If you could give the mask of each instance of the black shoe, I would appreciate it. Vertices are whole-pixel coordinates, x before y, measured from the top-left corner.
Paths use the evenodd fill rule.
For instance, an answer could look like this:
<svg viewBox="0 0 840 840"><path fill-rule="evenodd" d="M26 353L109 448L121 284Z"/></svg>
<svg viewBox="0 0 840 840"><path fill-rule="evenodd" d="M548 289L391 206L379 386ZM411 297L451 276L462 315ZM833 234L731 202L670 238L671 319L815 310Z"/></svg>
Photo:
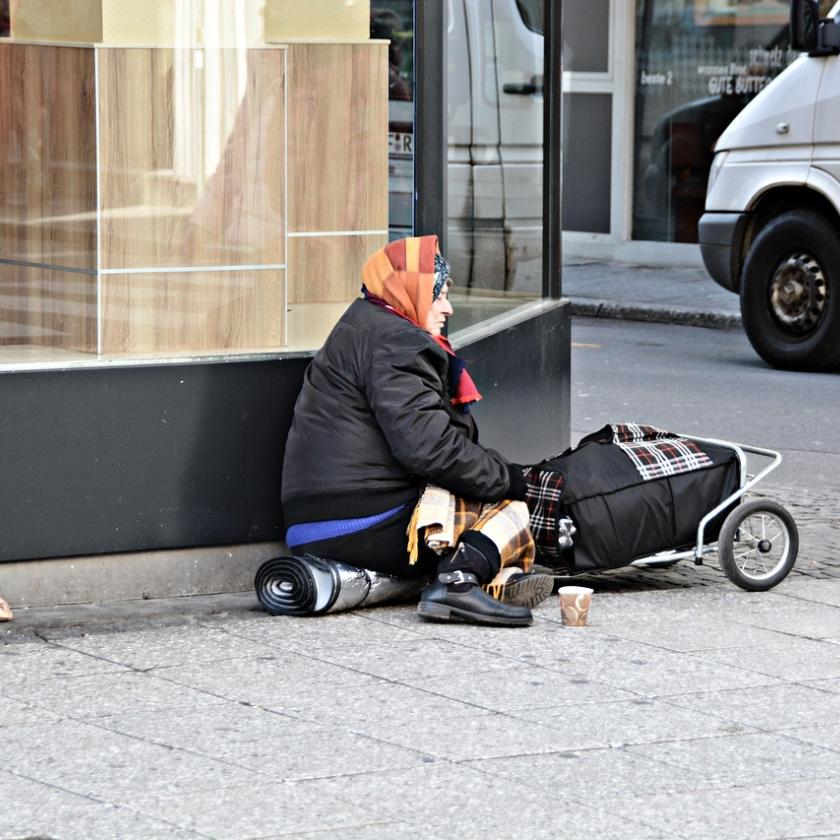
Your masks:
<svg viewBox="0 0 840 840"><path fill-rule="evenodd" d="M500 626L528 626L534 621L531 612L527 607L511 606L495 599L482 590L475 575L456 571L442 574L426 588L422 595L416 612L423 618L429 620L448 621L454 619L477 624ZM455 591L455 586L460 587L467 584L463 591Z"/></svg>

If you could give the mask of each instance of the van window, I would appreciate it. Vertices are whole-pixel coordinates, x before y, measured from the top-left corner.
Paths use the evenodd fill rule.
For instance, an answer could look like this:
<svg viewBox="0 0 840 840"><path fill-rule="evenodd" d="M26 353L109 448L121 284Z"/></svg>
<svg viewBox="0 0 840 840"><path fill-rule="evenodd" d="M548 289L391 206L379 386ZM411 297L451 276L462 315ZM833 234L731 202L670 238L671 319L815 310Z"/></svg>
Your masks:
<svg viewBox="0 0 840 840"><path fill-rule="evenodd" d="M523 21L528 28L539 34L543 34L544 10L544 0L516 0L519 11Z"/></svg>

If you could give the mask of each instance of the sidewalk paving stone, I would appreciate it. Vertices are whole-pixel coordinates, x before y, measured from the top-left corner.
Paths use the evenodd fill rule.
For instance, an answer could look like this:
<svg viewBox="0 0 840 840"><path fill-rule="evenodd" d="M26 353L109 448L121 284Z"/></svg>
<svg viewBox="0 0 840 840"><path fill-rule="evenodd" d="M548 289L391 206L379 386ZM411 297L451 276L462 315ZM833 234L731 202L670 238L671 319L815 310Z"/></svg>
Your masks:
<svg viewBox="0 0 840 840"><path fill-rule="evenodd" d="M641 820L683 838L725 838L729 840L787 840L815 835L822 837L831 832L840 823L840 778L814 779L768 783L762 779L745 779L736 787L699 787L694 791L678 794L657 792L647 796L617 798L609 803L609 810L617 815Z"/></svg>
<svg viewBox="0 0 840 840"><path fill-rule="evenodd" d="M746 782L779 782L787 780L831 778L836 776L840 767L840 753L789 737L780 737L774 733L757 733L698 739L685 739L664 743L631 746L626 749L630 754L643 757L692 772L716 785L737 786Z"/></svg>
<svg viewBox="0 0 840 840"><path fill-rule="evenodd" d="M215 789L258 782L254 772L186 750L140 740L83 721L65 720L55 724L9 728L4 734L4 751L14 756L14 771L28 778L82 795L119 805L130 805L142 796Z"/></svg>
<svg viewBox="0 0 840 840"><path fill-rule="evenodd" d="M496 671L466 674L453 673L447 676L422 681L422 690L447 698L473 704L488 711L513 713L522 708L538 709L570 704L603 702L613 700L630 699L633 695L627 691L587 679L577 678L543 668L529 667L517 667L501 673Z"/></svg>
<svg viewBox="0 0 840 840"><path fill-rule="evenodd" d="M237 840L328 829L362 829L372 824L394 821L399 814L382 814L365 807L364 802L343 793L344 776L336 788L326 787L327 781L291 783L268 783L211 791L198 791L140 802L135 806L138 813L154 816L185 829L221 840Z"/></svg>
<svg viewBox="0 0 840 840"><path fill-rule="evenodd" d="M352 724L342 727L315 724L235 703L200 711L117 716L102 723L113 731L151 742L165 744L231 765L264 774L273 781L288 781L414 766L428 757L422 752L403 748L398 744L389 744L384 731L372 736L351 732Z"/></svg>
<svg viewBox="0 0 840 840"><path fill-rule="evenodd" d="M516 780L501 777L494 769L495 761L489 761L490 768L486 773L477 768L482 764L456 764L440 763L387 774L369 774L310 783L329 795L364 803L373 811L393 815L408 822L430 826L431 830L458 839L486 837L500 840L530 838L555 838L565 836L597 837L606 839L662 840L662 833L630 818L617 819L608 815L597 805L584 806L572 800L559 784L549 792L530 781L524 784Z"/></svg>
<svg viewBox="0 0 840 840"><path fill-rule="evenodd" d="M89 655L40 641L36 643L28 642L23 644L0 647L0 691L10 686L18 685L22 687L55 679L75 678L107 673L130 673L126 667L99 657Z"/></svg>
<svg viewBox="0 0 840 840"><path fill-rule="evenodd" d="M642 795L653 787L663 792L676 793L693 790L701 783L702 777L693 768L681 768L631 753L623 749L600 748L592 750L576 750L537 755L526 755L508 758L489 759L468 763L472 767L490 775L502 777L539 790L546 794L562 791L564 797L583 803L588 801L592 791L601 788L605 780L609 780L610 797Z"/></svg>
<svg viewBox="0 0 840 840"><path fill-rule="evenodd" d="M837 694L816 683L802 684L787 683L773 685L680 695L672 698L672 702L683 707L708 712L732 722L766 731L775 731L821 725L825 726L840 723L840 699Z"/></svg>
<svg viewBox="0 0 840 840"><path fill-rule="evenodd" d="M64 678L56 677L37 682L12 684L0 687L0 693L14 699L64 716L93 717L111 715L133 710L137 711L170 708L181 706L192 707L223 702L222 698L184 686L161 680L148 673L126 671Z"/></svg>
<svg viewBox="0 0 840 840"><path fill-rule="evenodd" d="M272 647L266 643L241 638L226 632L196 624L184 626L175 634L168 628L158 628L99 634L95 637L85 634L52 631L46 634L47 638L63 650L74 651L137 670L145 670L185 664L209 663L221 660L272 654Z"/></svg>
<svg viewBox="0 0 840 840"><path fill-rule="evenodd" d="M704 710L687 709L666 700L638 698L601 704L572 705L540 710L525 709L515 713L517 717L540 722L547 726L556 728L565 734L567 748L614 747L668 741L678 741L743 733L754 731L751 727L727 721Z"/></svg>
<svg viewBox="0 0 840 840"><path fill-rule="evenodd" d="M741 668L748 671L791 681L800 681L824 678L840 677L840 650L828 640L815 640L778 634L771 644L723 650L703 651L693 655L704 660Z"/></svg>
<svg viewBox="0 0 840 840"><path fill-rule="evenodd" d="M128 838L137 838L161 840L197 840L200 835L184 830L153 817L141 815L135 812L22 777L0 770L0 793L2 797L2 817L0 821L0 837L4 840L20 840L25 837L34 840L124 840Z"/></svg>

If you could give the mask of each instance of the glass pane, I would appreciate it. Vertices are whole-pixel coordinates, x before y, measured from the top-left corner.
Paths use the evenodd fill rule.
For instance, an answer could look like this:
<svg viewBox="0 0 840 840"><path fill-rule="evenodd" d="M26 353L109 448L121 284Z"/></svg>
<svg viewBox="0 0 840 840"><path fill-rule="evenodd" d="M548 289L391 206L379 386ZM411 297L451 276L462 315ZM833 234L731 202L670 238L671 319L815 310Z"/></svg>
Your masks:
<svg viewBox="0 0 840 840"><path fill-rule="evenodd" d="M388 118L389 125L388 152L389 195L388 216L389 236L391 240L411 236L413 232L414 154L413 148L414 126L413 0L371 0L371 38L389 40L388 57L388 85L389 89Z"/></svg>
<svg viewBox="0 0 840 840"><path fill-rule="evenodd" d="M637 57L634 156L633 235L636 239L688 242L697 242L697 225L704 206L706 184L717 138L738 112L797 56L789 48L789 0L759 0L747 3L730 0L637 0ZM823 14L830 2L823 4Z"/></svg>
<svg viewBox="0 0 840 840"><path fill-rule="evenodd" d="M447 89L448 103L448 222L446 255L451 263L455 285L450 296L455 308L450 327L454 331L540 296L542 283L543 36L529 28L521 12L524 6L500 1L476 3L465 0L449 0Z"/></svg>
<svg viewBox="0 0 840 840"><path fill-rule="evenodd" d="M565 71L607 73L609 69L609 47L610 25L609 14L610 0L564 0L562 10L563 46L563 66Z"/></svg>
<svg viewBox="0 0 840 840"><path fill-rule="evenodd" d="M404 53L390 49L397 65L388 79L388 45L365 42L371 24L367 0L324 0L308 14L288 15L295 0L251 0L233 5L221 0L178 0L162 6L153 47L132 45L139 10L130 5L83 45L69 43L60 17L39 18L37 3L23 0L15 6L16 40L0 40L0 290L0 364L66 362L72 360L270 352L316 348L357 292L362 263L388 240L387 105L385 91L389 84L397 106L409 109L404 150L411 153L412 118L411 2L398 4L408 23L399 18ZM411 179L404 193L411 210Z"/></svg>

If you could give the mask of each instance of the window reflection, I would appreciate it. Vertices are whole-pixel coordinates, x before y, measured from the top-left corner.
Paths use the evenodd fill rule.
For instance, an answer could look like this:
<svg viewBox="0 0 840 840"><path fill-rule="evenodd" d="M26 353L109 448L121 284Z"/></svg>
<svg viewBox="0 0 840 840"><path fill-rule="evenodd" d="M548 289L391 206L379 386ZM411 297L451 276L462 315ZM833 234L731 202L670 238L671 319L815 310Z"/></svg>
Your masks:
<svg viewBox="0 0 840 840"><path fill-rule="evenodd" d="M697 224L703 211L705 192L715 141L738 112L797 56L789 48L788 26L790 9L789 0L759 0L753 3L736 0L638 0L636 7L637 21L633 220L634 239L686 242L697 242ZM822 2L824 15L832 2Z"/></svg>

